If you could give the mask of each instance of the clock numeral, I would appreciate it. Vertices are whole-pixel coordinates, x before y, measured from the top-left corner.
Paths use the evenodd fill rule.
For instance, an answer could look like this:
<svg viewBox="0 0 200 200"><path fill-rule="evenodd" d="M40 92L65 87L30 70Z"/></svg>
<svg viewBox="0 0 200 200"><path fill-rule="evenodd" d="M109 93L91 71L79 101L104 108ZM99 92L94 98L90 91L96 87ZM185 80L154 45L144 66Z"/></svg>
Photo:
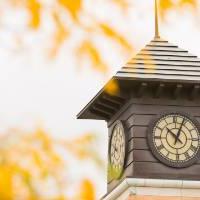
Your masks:
<svg viewBox="0 0 200 200"><path fill-rule="evenodd" d="M196 147L192 145L190 148L194 153L196 151Z"/></svg>
<svg viewBox="0 0 200 200"><path fill-rule="evenodd" d="M189 121L185 118L184 117L182 122L185 127L186 125L188 122Z"/></svg>
<svg viewBox="0 0 200 200"><path fill-rule="evenodd" d="M181 158L179 158L179 154L176 154L176 159L177 161Z"/></svg>
<svg viewBox="0 0 200 200"><path fill-rule="evenodd" d="M187 151L185 154L184 152L184 154L186 158L187 159L191 158L190 157Z"/></svg>
<svg viewBox="0 0 200 200"><path fill-rule="evenodd" d="M159 151L163 149L164 149L164 147L162 143L161 145L156 148L159 150Z"/></svg>
<svg viewBox="0 0 200 200"><path fill-rule="evenodd" d="M199 139L197 138L192 138L192 141L199 141Z"/></svg>
<svg viewBox="0 0 200 200"><path fill-rule="evenodd" d="M177 119L177 117L175 116L173 116L173 123L176 123Z"/></svg>
<svg viewBox="0 0 200 200"><path fill-rule="evenodd" d="M154 139L161 139L161 136L155 136Z"/></svg>
<svg viewBox="0 0 200 200"><path fill-rule="evenodd" d="M160 130L161 131L162 131L162 127L161 129L158 125L156 128Z"/></svg>

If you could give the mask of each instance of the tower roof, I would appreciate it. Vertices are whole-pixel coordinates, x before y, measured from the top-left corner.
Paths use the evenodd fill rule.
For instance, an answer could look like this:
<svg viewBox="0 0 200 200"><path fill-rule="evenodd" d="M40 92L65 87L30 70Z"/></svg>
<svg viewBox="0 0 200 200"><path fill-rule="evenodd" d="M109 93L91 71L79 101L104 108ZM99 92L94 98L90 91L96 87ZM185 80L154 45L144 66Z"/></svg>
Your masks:
<svg viewBox="0 0 200 200"><path fill-rule="evenodd" d="M178 48L178 46L171 44L167 41L160 39L156 38L153 40L132 59L122 68L118 71L114 77L116 78L139 79L157 79L161 80L194 81L200 81L200 59L196 56L192 54L188 53L189 51Z"/></svg>
<svg viewBox="0 0 200 200"><path fill-rule="evenodd" d="M169 90L179 90L180 88L177 89L177 83L184 84L189 91L191 90L192 94L197 90L199 90L200 78L200 59L196 56L190 53L186 50L181 49L176 45L174 45L165 40L156 37L148 44L134 57L112 77L112 78L100 91L87 105L77 116L80 119L91 119L108 120L123 106L126 99L119 94L110 94L106 89L113 80L116 81L119 86L121 91L126 90L127 88L141 92L143 87L146 87L147 82L150 85L154 84L155 88L158 87L158 91L161 83L173 85L173 87Z"/></svg>

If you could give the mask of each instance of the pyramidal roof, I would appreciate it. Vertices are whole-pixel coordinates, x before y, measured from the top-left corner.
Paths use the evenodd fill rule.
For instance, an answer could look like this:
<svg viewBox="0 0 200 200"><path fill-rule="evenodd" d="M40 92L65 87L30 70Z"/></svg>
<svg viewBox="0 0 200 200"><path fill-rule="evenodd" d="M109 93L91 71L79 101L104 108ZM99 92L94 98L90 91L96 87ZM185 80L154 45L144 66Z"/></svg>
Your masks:
<svg viewBox="0 0 200 200"><path fill-rule="evenodd" d="M156 37L148 44L122 68L112 78L86 106L77 116L80 119L100 119L107 120L111 118L124 103L126 101L117 95L111 95L107 92L106 88L113 80L117 80L120 87L125 83L127 88L127 80L129 86L136 84L139 82L144 83L155 83L159 84L163 82L176 84L177 83L190 84L197 86L197 90L199 89L200 79L200 59L196 56L190 53L186 50L181 49L176 45L174 45L165 40ZM112 104L118 104L117 109L113 109ZM105 108L110 107L107 109Z"/></svg>
<svg viewBox="0 0 200 200"><path fill-rule="evenodd" d="M139 79L154 79L175 80L196 81L200 81L200 59L196 56L192 54L188 53L188 51L180 48L179 47L159 38L156 38L148 44L134 57L123 67L118 71L114 77L118 79L118 78Z"/></svg>

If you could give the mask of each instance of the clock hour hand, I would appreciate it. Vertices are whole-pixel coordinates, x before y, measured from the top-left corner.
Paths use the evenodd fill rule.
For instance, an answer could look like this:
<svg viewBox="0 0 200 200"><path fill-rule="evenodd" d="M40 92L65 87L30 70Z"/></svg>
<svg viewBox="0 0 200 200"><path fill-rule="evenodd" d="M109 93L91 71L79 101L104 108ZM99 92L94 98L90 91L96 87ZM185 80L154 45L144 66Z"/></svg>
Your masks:
<svg viewBox="0 0 200 200"><path fill-rule="evenodd" d="M183 118L183 120L181 124L180 128L177 134L174 145L176 144L180 136L183 124L184 124L185 118Z"/></svg>
<svg viewBox="0 0 200 200"><path fill-rule="evenodd" d="M177 136L175 136L177 135L173 133L170 129L166 128L168 132L170 132L172 136L176 139ZM184 144L182 142L178 137L178 141L182 144Z"/></svg>

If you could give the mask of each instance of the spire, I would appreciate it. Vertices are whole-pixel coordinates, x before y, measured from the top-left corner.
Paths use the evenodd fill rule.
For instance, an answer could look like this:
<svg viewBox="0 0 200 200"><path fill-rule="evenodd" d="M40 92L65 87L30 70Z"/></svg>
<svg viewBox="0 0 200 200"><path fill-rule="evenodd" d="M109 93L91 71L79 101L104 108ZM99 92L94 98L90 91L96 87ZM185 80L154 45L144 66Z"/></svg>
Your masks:
<svg viewBox="0 0 200 200"><path fill-rule="evenodd" d="M155 38L160 38L159 33L159 28L158 15L158 9L157 0L155 0Z"/></svg>

